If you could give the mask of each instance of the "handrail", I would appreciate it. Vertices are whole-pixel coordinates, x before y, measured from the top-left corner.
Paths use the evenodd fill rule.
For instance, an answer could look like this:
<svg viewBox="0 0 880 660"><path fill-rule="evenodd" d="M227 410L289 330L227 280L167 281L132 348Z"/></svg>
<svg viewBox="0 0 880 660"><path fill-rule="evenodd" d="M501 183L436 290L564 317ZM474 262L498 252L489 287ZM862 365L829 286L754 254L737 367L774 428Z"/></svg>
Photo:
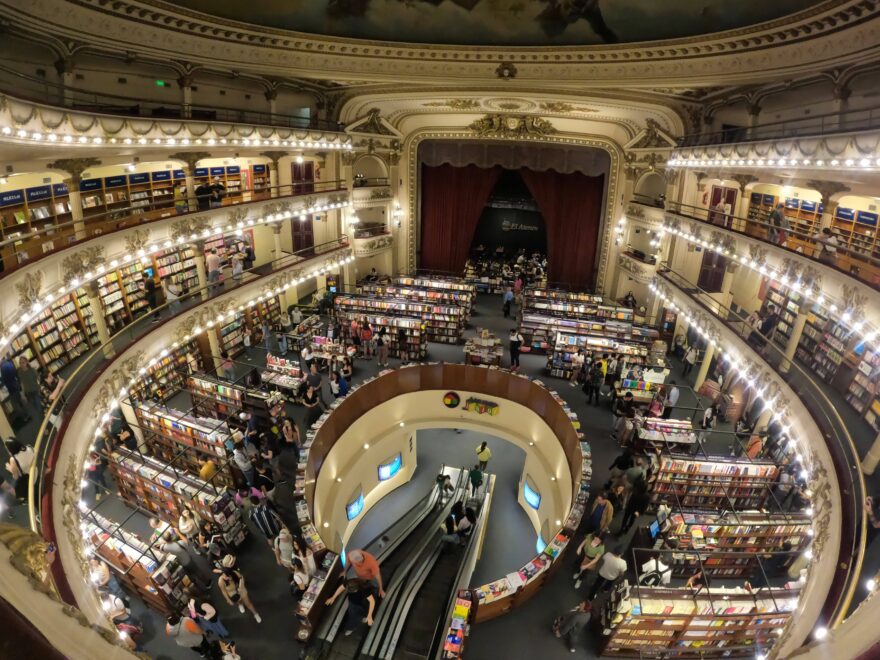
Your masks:
<svg viewBox="0 0 880 660"><path fill-rule="evenodd" d="M863 513L863 506L866 490L863 474L859 468L859 455L851 435L837 409L809 374L793 360L788 360L783 353L773 342L771 337L764 337L766 349L762 357L796 392L810 412L813 420L822 432L833 461L841 487L841 498L844 509L839 551L840 563L856 558L848 562L844 576L836 574L833 585L822 611L828 628L838 625L847 614L858 585L858 578L862 568L866 541L866 523ZM707 292L664 264L658 271L658 275L683 291L726 327L740 336L747 336L754 330L733 311L720 304ZM789 373L782 373L778 367L784 363L789 365Z"/></svg>
<svg viewBox="0 0 880 660"><path fill-rule="evenodd" d="M357 239L370 238L378 236L382 236L391 235L391 229L385 225L381 225L379 226L356 228L353 232L353 238Z"/></svg>
<svg viewBox="0 0 880 660"><path fill-rule="evenodd" d="M727 128L705 133L689 133L677 139L677 148L749 142L771 139L788 138L809 135L822 135L880 128L880 107L863 108L763 123L752 126Z"/></svg>
<svg viewBox="0 0 880 660"><path fill-rule="evenodd" d="M188 200L179 200L179 204L185 205L187 211L181 212L176 205L163 207L151 201L147 206L131 206L87 216L80 220L74 220L45 226L17 237L0 240L0 251L12 246L14 259L8 259L9 253L4 254L5 269L0 273L1 278L20 268L30 265L41 259L79 244L107 234L172 218L186 218L200 213L205 214L235 207L246 207L254 204L278 201L310 195L347 192L346 181L341 179L329 181L305 181L260 188L244 189L235 195L266 195L258 199L235 201L222 206L204 209L193 208ZM35 247L34 242L43 239L56 239L59 235L66 240L56 248L39 254L34 258L19 259L20 254L26 254ZM144 217L144 212L167 210L167 215L152 217ZM117 223L115 227L109 229L104 224ZM277 196L271 196L272 191L278 192Z"/></svg>
<svg viewBox="0 0 880 660"><path fill-rule="evenodd" d="M822 260L818 257L821 248L816 242L816 235L803 232L794 224L784 232L812 247L813 254L808 254L802 246L790 247L786 244L780 244L767 238L770 232L778 229L770 223L756 218L752 219L725 213L708 208L676 202L665 201L663 205L658 205L657 201L647 196L637 194L633 196L632 203L662 210L689 220L697 221L709 227L717 227L750 239L763 242L801 257L822 264L875 289L880 290L880 278L876 281L862 277L861 270L845 269L838 265L839 256L835 256L833 261ZM880 260L839 243L836 247L837 254L880 270ZM838 239L844 238L837 234ZM701 218L699 214L707 216Z"/></svg>
<svg viewBox="0 0 880 660"><path fill-rule="evenodd" d="M65 430L65 414L70 404L74 410L80 399L79 387L90 384L106 367L111 359L106 357L105 349L117 350L116 346L121 343L120 350L146 333L151 326L151 316L155 313L160 314L168 308L171 318L190 308L195 307L203 301L202 293L208 298L252 284L256 280L243 278L238 282L226 282L222 289L215 283L189 291L176 300L146 311L143 315L110 337L109 341L91 350L68 377L55 400L47 407L34 444L35 458L30 471L29 498L29 513L31 529L39 533L43 532L37 504L43 498L43 482L49 469L48 458L59 434ZM262 278L295 264L302 264L304 259L328 257L335 250L349 247L348 237L344 235L338 238L282 257L243 272L258 275ZM267 265L272 266L268 273L263 272Z"/></svg>
<svg viewBox="0 0 880 660"><path fill-rule="evenodd" d="M0 64L0 89L18 98L38 103L98 114L147 117L158 119L190 119L198 121L213 121L267 125L294 129L334 131L339 132L345 128L343 123L283 113L254 110L250 107L205 106L194 103L184 103L180 97L164 102L104 92L96 92L52 82L24 74Z"/></svg>

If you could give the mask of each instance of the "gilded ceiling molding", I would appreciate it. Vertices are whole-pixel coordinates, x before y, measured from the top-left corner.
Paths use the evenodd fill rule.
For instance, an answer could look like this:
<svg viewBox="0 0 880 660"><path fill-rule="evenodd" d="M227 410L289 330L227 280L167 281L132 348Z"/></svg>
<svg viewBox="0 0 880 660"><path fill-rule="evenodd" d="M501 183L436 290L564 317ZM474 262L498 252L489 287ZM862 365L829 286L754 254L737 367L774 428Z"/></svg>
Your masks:
<svg viewBox="0 0 880 660"><path fill-rule="evenodd" d="M607 188L605 196L606 201L602 222L599 229L600 241L595 288L596 292L604 290L612 249L611 228L617 204L619 173L623 155L619 145L610 139L600 136L554 133L556 134L530 138L531 142L563 145L574 147L590 147L604 150L608 153L610 162ZM470 131L465 132L462 128L438 127L427 127L412 132L405 138L404 147L408 163L406 185L409 208L407 216L409 220L406 226L406 264L401 266L410 272L415 272L420 218L417 205L419 197L418 156L418 147L421 142L427 140L453 140L461 142L480 138ZM514 140L518 138L499 138L500 141Z"/></svg>
<svg viewBox="0 0 880 660"><path fill-rule="evenodd" d="M848 59L879 41L870 21L875 9L875 0L829 0L795 14L754 26L708 35L657 42L565 48L565 52L552 46L526 48L437 46L325 37L250 25L210 17L152 0L74 0L66 4L63 29L48 18L58 14L55 0L33 0L26 4L4 1L6 18L14 29L35 33L58 33L111 51L190 61L195 65L225 57L234 58L239 67L277 75L307 75L316 70L329 77L356 70L359 79L372 61L384 63L375 69L385 78L418 75L435 81L440 77L493 80L502 85L514 85L525 79L557 79L598 84L607 80L624 81L657 78L667 87L684 75L692 87L695 74L712 84L719 84L719 74L729 73L732 81L742 81L744 57L748 60L750 78L777 73L781 50L790 71L807 68L821 49L829 67ZM99 20L103 30L97 33L93 27ZM839 38L843 28L850 32L847 38ZM684 59L701 61L683 66Z"/></svg>
<svg viewBox="0 0 880 660"><path fill-rule="evenodd" d="M529 115L490 114L471 123L468 128L481 138L500 139L532 139L538 137L543 137L554 134L558 131L549 121Z"/></svg>

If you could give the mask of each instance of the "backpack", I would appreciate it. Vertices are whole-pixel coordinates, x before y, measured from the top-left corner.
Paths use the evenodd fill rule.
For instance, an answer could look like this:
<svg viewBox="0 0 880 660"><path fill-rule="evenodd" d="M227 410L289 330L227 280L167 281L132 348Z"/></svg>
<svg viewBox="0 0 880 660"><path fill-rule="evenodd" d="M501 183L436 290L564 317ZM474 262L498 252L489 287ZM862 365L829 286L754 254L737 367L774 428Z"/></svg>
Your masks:
<svg viewBox="0 0 880 660"><path fill-rule="evenodd" d="M667 567L666 569L661 571L659 562L655 557L655 567L641 576L638 583L643 586L657 586L661 584L663 579L663 575L671 571L671 568Z"/></svg>

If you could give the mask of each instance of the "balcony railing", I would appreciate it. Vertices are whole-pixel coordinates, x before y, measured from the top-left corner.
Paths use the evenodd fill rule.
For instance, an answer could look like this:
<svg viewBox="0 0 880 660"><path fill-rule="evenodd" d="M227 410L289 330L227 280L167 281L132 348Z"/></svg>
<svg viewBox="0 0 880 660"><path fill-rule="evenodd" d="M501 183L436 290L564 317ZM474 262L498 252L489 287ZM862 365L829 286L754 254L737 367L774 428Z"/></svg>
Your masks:
<svg viewBox="0 0 880 660"><path fill-rule="evenodd" d="M666 201L665 206L653 198L635 194L631 202L653 208L658 208L687 220L697 221L707 226L720 228L770 244L802 257L815 261L851 277L875 289L880 290L880 259L873 254L862 250L857 250L844 243L846 237L837 233L838 244L834 255L822 255L821 244L817 242L818 234L803 230L803 225L790 218L791 229L785 230L787 237L783 244L769 238L779 229L769 222L756 218L747 218L687 204ZM873 251L880 249L880 244Z"/></svg>
<svg viewBox="0 0 880 660"><path fill-rule="evenodd" d="M188 119L200 121L265 125L293 129L341 132L345 126L337 122L291 114L255 110L251 107L237 107L207 106L196 104L183 104L180 90L169 91L169 96L175 96L167 101L158 101L123 95L96 92L63 85L23 74L8 67L0 65L0 89L18 98L48 105L61 106L67 109L99 114L132 117L148 117L156 119Z"/></svg>
<svg viewBox="0 0 880 660"><path fill-rule="evenodd" d="M151 320L153 313L149 311L111 337L108 344L97 347L79 359L79 363L66 380L58 396L47 408L33 444L36 457L30 471L29 515L31 529L54 541L55 529L46 523L54 516L63 515L58 511L51 511L51 486L54 472L61 468L57 464L57 444L63 440L70 419L84 395L95 381L113 362L104 352L109 344L118 353L157 327ZM332 258L337 251L341 254L349 248L349 238L344 235L337 239L296 252L243 272L258 275L259 279L243 278L239 281L226 280L220 285L215 284L192 290L175 301L160 306L152 310L161 315L161 320L165 322L204 302L203 294L208 297L221 295L240 288L249 286L294 265L299 267L308 266L308 260ZM72 595L65 582L62 568L55 563L53 576L63 598L72 603Z"/></svg>
<svg viewBox="0 0 880 660"><path fill-rule="evenodd" d="M805 136L822 136L831 134L880 129L880 107L857 109L765 123L749 127L731 127L707 133L692 133L678 139L678 148L752 142L765 140L794 138Z"/></svg>
<svg viewBox="0 0 880 660"><path fill-rule="evenodd" d="M830 627L842 621L853 605L853 599L860 576L866 539L866 527L863 511L865 496L864 478L859 467L860 457L849 429L833 403L820 385L815 382L810 374L793 361L789 361L771 339L757 333L763 339L764 349L761 357L798 395L821 432L832 458L840 487L842 511L842 527L837 550L839 559L836 574L822 611L823 624ZM721 305L707 292L663 264L658 270L658 277L669 282L699 304L711 316L716 318L729 329L746 339L754 332L753 328L735 312ZM783 374L779 369L784 363L789 366L789 371Z"/></svg>
<svg viewBox="0 0 880 660"><path fill-rule="evenodd" d="M39 259L99 236L169 218L182 218L198 213L206 213L234 206L246 206L251 203L284 200L302 196L346 191L346 182L342 180L298 182L279 186L246 189L224 198L222 206L203 208L184 199L171 202L167 200L156 202L151 200L143 205L124 207L84 217L82 221L69 220L61 223L49 224L20 235L0 240L0 256L3 266L0 278ZM43 244L52 241L52 249L45 249Z"/></svg>
<svg viewBox="0 0 880 660"><path fill-rule="evenodd" d="M389 186L389 179L386 177L359 177L356 174L353 180L353 188Z"/></svg>
<svg viewBox="0 0 880 660"><path fill-rule="evenodd" d="M357 227L353 233L353 238L357 239L372 238L380 236L384 236L391 235L391 231L386 225L379 225L375 226Z"/></svg>

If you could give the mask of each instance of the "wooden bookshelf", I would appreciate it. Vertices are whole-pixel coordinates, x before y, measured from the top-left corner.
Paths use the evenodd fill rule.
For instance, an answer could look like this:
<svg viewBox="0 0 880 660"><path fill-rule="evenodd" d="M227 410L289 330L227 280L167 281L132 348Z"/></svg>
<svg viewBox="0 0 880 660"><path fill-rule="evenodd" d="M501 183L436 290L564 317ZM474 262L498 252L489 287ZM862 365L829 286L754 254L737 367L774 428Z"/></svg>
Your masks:
<svg viewBox="0 0 880 660"><path fill-rule="evenodd" d="M540 317L536 315L528 315L523 317L522 325L532 330L531 338L532 348L537 344L543 348L543 337L554 331L555 337L551 344L546 367L550 375L562 378L570 378L573 370L571 358L580 348L598 354L613 354L624 357L626 364L646 364L652 343L657 339L659 333L655 329L634 327L628 324L611 321L604 323L585 321L571 321L554 317Z"/></svg>
<svg viewBox="0 0 880 660"><path fill-rule="evenodd" d="M152 609L166 616L184 611L190 598L196 594L195 586L175 556L161 552L155 545L150 546L135 535L96 512L92 510L83 521L83 534L86 548L96 557L106 563L121 585Z"/></svg>
<svg viewBox="0 0 880 660"><path fill-rule="evenodd" d="M73 234L73 228L55 229L58 225L69 222L72 218L68 188L64 183L55 184L47 183L43 185L22 189L0 191L0 235L4 239L13 239L41 229L51 230L34 240L17 244L15 249L34 252L21 257L20 261L61 246L66 242L66 237Z"/></svg>
<svg viewBox="0 0 880 660"><path fill-rule="evenodd" d="M440 290L432 288L406 285L384 284L363 284L357 288L359 294L383 298L396 298L425 303L451 306L455 305L462 308L463 317L466 321L469 317L472 304L472 295L467 292L451 290Z"/></svg>
<svg viewBox="0 0 880 660"><path fill-rule="evenodd" d="M799 590L783 588L766 589L755 595L742 589L711 588L701 590L696 596L692 589L661 587L632 587L625 581L613 588L598 617L602 635L599 654L603 656L632 657L708 658L713 657L751 657L772 647L784 627L796 610Z"/></svg>
<svg viewBox="0 0 880 660"><path fill-rule="evenodd" d="M415 277L399 276L391 280L395 286L413 287L451 294L458 296L448 300L466 308L469 315L476 295L476 290L473 284L466 282L461 278L423 277Z"/></svg>
<svg viewBox="0 0 880 660"><path fill-rule="evenodd" d="M198 279L195 250L190 246L181 246L158 252L153 256L155 271L165 284L174 284L181 293L198 287Z"/></svg>
<svg viewBox="0 0 880 660"><path fill-rule="evenodd" d="M768 223L771 214L774 209L778 199L776 195L753 192L750 197L750 204L747 213L747 220L764 223ZM750 225L747 229L747 233L764 238L767 236L767 226L760 226Z"/></svg>
<svg viewBox="0 0 880 660"><path fill-rule="evenodd" d="M152 366L148 367L144 376L138 380L138 384L129 391L129 395L134 402L151 401L157 401L164 402L178 392L186 388L186 381L188 374L200 371L202 367L202 360L196 340L191 341L174 349L165 356L158 359Z"/></svg>
<svg viewBox="0 0 880 660"><path fill-rule="evenodd" d="M877 239L878 215L876 211L859 210L848 208L838 207L835 211L831 226L839 230L838 239L842 247L874 259L880 258L880 243Z"/></svg>
<svg viewBox="0 0 880 660"><path fill-rule="evenodd" d="M660 457L655 480L652 485L651 502L657 504L664 501L677 502L679 506L687 508L731 508L736 511L762 508L766 502L779 471L774 462L758 460L747 461L724 457L718 457L701 459L683 455L663 453Z"/></svg>
<svg viewBox="0 0 880 660"><path fill-rule="evenodd" d="M221 349L227 352L230 357L234 357L244 351L244 335L245 315L237 315L232 320L221 326L216 327L217 334L220 341Z"/></svg>
<svg viewBox="0 0 880 660"><path fill-rule="evenodd" d="M382 298L352 295L340 295L335 298L334 302L337 310L362 316L366 314L389 315L411 317L416 316L424 320L429 341L454 344L460 342L465 322L463 309L456 305L438 305L396 298Z"/></svg>
<svg viewBox="0 0 880 660"><path fill-rule="evenodd" d="M803 300L802 296L775 280L769 280L766 294L760 312L762 319L769 313L769 305L773 304L781 318L773 337L773 343L784 351L790 338L798 311Z"/></svg>
<svg viewBox="0 0 880 660"><path fill-rule="evenodd" d="M349 344L353 343L351 336L351 321L355 319L359 321L365 318L372 326L375 333L382 327L387 328L387 339L390 343L389 348L389 355L399 359L404 358L409 361L417 361L425 359L427 355L427 335L425 322L418 318L372 314L363 314L348 312L338 312L337 317L342 327L343 336ZM406 344L401 348L398 338L398 331L402 327L406 333ZM400 352L403 347L403 356Z"/></svg>
<svg viewBox="0 0 880 660"><path fill-rule="evenodd" d="M187 388L193 396L194 412L198 415L220 419L227 419L244 411L244 388L202 374L192 374L187 379Z"/></svg>
<svg viewBox="0 0 880 660"><path fill-rule="evenodd" d="M878 380L880 380L880 351L872 351L865 345L863 356L854 373L853 378L847 389L846 398L849 404L861 415L867 415L878 394Z"/></svg>
<svg viewBox="0 0 880 660"><path fill-rule="evenodd" d="M823 211L823 205L819 202L804 200L797 198L786 198L784 201L784 213L794 231L810 236L817 234L820 230L821 218Z"/></svg>
<svg viewBox="0 0 880 660"><path fill-rule="evenodd" d="M172 525L177 525L182 509L189 508L202 519L217 524L225 541L232 546L239 546L245 539L247 532L239 510L226 490L220 490L183 470L152 457L123 449L118 449L110 455L109 465L121 498L134 506L147 510L157 517Z"/></svg>

